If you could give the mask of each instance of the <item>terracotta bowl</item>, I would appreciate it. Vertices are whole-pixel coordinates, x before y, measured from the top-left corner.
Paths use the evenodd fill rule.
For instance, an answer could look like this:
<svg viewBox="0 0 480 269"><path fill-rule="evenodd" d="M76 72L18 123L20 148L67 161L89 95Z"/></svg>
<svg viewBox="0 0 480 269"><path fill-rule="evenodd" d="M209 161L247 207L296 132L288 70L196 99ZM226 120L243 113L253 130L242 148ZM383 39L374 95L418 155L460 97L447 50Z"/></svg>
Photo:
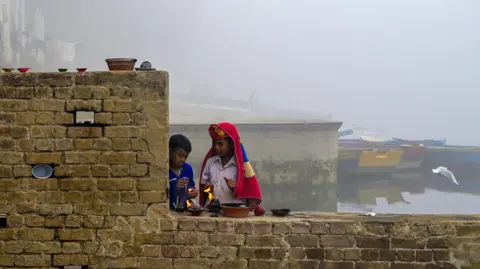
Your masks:
<svg viewBox="0 0 480 269"><path fill-rule="evenodd" d="M105 60L108 66L110 71L133 71L136 63L137 59L129 58L110 58Z"/></svg>
<svg viewBox="0 0 480 269"><path fill-rule="evenodd" d="M2 70L5 72L11 72L15 69L13 68L3 68Z"/></svg>
<svg viewBox="0 0 480 269"><path fill-rule="evenodd" d="M250 208L244 204L242 203L225 203L220 205L224 216L226 217L239 218L244 218L248 217L250 212Z"/></svg>
<svg viewBox="0 0 480 269"><path fill-rule="evenodd" d="M282 217L286 216L290 213L290 209L272 209L271 211L273 215L280 217Z"/></svg>

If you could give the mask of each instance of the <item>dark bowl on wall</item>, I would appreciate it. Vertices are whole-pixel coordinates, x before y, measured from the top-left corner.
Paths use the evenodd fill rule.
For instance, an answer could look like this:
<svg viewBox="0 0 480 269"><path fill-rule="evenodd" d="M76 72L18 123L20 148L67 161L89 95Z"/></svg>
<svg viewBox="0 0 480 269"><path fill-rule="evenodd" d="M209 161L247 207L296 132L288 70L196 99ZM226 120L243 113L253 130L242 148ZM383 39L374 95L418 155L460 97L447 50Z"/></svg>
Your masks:
<svg viewBox="0 0 480 269"><path fill-rule="evenodd" d="M204 210L202 209L188 209L187 211L189 212L191 216L200 216Z"/></svg>
<svg viewBox="0 0 480 269"><path fill-rule="evenodd" d="M272 209L271 211L273 215L280 217L282 217L286 216L290 213L290 209Z"/></svg>
<svg viewBox="0 0 480 269"><path fill-rule="evenodd" d="M133 71L135 66L135 64L137 61L137 59L131 58L110 58L105 60L107 64L110 71Z"/></svg>

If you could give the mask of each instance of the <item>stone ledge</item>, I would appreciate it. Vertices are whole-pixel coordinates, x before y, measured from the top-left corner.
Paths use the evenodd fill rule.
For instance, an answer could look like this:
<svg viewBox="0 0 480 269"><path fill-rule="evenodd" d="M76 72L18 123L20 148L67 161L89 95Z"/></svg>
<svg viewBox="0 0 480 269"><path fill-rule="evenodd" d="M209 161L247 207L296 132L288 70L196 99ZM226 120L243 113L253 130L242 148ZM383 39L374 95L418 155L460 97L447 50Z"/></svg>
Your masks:
<svg viewBox="0 0 480 269"><path fill-rule="evenodd" d="M293 131L337 131L341 126L343 122L331 121L327 121L323 122L293 123L270 123L266 122L262 123L235 123L240 132L252 130L257 131L282 131L286 130ZM209 124L203 123L193 123L189 124L185 123L179 124L171 123L170 126L173 132L177 129L193 131L207 131Z"/></svg>
<svg viewBox="0 0 480 269"><path fill-rule="evenodd" d="M199 220L203 220L207 219L212 220L238 222L267 222L278 223L302 221L319 222L319 221L330 222L339 222L352 223L356 222L375 223L397 223L402 222L422 224L436 223L441 222L441 223L478 224L480 230L480 215L424 215L386 214L379 214L373 217L369 216L364 216L359 213L333 213L323 212L319 213L311 212L302 212L292 213L285 217L277 217L269 213L267 213L262 217L252 216L244 218L210 217L210 212L205 212L200 216L191 216L187 213L178 213L172 212L171 216L179 220L184 219Z"/></svg>

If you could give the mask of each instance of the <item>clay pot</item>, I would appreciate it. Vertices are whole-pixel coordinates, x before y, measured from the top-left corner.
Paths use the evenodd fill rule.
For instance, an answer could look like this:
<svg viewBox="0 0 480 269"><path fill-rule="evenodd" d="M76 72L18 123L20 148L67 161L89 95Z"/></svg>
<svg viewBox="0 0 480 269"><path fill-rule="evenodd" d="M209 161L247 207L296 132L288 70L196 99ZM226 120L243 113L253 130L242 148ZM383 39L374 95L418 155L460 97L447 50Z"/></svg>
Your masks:
<svg viewBox="0 0 480 269"><path fill-rule="evenodd" d="M223 214L225 217L239 218L244 218L248 217L250 212L250 208L244 204L240 203L225 203L221 205L221 206Z"/></svg>
<svg viewBox="0 0 480 269"><path fill-rule="evenodd" d="M77 68L75 69L79 72L84 72L88 69L86 68Z"/></svg>
<svg viewBox="0 0 480 269"><path fill-rule="evenodd" d="M15 69L13 68L4 68L2 69L4 72L8 72L8 73L13 71Z"/></svg>
<svg viewBox="0 0 480 269"><path fill-rule="evenodd" d="M136 63L137 59L129 58L110 58L105 60L108 66L110 71L133 71Z"/></svg>

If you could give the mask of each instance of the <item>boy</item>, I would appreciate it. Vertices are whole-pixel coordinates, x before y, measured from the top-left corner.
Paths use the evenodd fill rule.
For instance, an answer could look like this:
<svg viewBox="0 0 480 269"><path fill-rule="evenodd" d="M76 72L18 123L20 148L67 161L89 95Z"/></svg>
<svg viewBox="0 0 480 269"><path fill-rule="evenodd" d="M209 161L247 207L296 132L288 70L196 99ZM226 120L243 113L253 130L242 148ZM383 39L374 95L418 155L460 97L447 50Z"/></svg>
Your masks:
<svg viewBox="0 0 480 269"><path fill-rule="evenodd" d="M205 158L202 167L200 182L200 203L204 206L206 202L203 191L208 186L212 186L214 198L219 199L220 203L247 203L257 216L265 214L261 204L262 196L259 184L256 176L249 161L244 147L240 140L240 137L237 128L232 123L226 122L216 124L212 124L209 129L209 133L212 139L212 146Z"/></svg>
<svg viewBox="0 0 480 269"><path fill-rule="evenodd" d="M168 192L170 200L169 205L171 210L173 210L178 206L185 206L186 199L194 199L197 195L197 190L195 189L195 185L192 168L186 161L192 149L190 141L183 135L177 134L171 136L169 142L169 192Z"/></svg>

